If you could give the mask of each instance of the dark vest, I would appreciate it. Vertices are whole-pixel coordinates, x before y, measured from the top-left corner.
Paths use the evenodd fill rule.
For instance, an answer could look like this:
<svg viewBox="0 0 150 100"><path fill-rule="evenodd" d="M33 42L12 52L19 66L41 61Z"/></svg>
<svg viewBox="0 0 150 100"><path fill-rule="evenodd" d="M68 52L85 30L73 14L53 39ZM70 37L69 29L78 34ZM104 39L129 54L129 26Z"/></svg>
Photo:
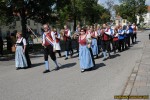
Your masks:
<svg viewBox="0 0 150 100"><path fill-rule="evenodd" d="M16 43L16 46L23 46L23 39L24 39L23 37L20 43Z"/></svg>

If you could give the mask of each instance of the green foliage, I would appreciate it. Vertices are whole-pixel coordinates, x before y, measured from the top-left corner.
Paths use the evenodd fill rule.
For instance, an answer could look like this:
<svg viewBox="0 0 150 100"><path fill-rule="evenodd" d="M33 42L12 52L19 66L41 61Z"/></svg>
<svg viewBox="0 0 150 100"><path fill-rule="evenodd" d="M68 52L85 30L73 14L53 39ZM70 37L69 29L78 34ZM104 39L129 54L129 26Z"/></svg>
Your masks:
<svg viewBox="0 0 150 100"><path fill-rule="evenodd" d="M6 5L6 2L4 0L0 0L0 25L6 25L13 21L12 13L11 10L7 9L11 7L6 8L8 7L4 6ZM8 18L8 16L9 16L9 17Z"/></svg>
<svg viewBox="0 0 150 100"><path fill-rule="evenodd" d="M117 5L113 8L115 8L117 14L118 14L123 18L127 19L128 21L136 23L136 19L137 21L136 16L136 15L143 16L141 15L147 12L147 6L145 5L145 1L147 0L118 0L122 3L121 4L120 6ZM141 19L140 21L142 21Z"/></svg>
<svg viewBox="0 0 150 100"><path fill-rule="evenodd" d="M103 23L101 22L106 22L110 20L110 14L107 9L104 8L104 7L99 4L98 5L98 0L62 0L56 3L58 3L57 6L57 12L59 16L58 15L59 19L59 22L64 24L65 23L68 21L72 21L74 20L74 16L76 16L77 21L79 21L84 24L90 23L89 24L100 22ZM85 22L87 23L84 23Z"/></svg>
<svg viewBox="0 0 150 100"><path fill-rule="evenodd" d="M90 24L98 22L100 23L107 22L110 20L110 15L109 11L102 6L103 5L98 4L98 0L0 0L0 18L1 22L5 23L8 22L12 22L14 19L15 21L14 16L20 16L22 23L23 30L25 30L25 26L27 19L32 19L36 21L36 22L45 23L49 23L51 24L56 23L62 26L68 22L69 21L79 21L82 23L87 22L84 24L88 23Z"/></svg>

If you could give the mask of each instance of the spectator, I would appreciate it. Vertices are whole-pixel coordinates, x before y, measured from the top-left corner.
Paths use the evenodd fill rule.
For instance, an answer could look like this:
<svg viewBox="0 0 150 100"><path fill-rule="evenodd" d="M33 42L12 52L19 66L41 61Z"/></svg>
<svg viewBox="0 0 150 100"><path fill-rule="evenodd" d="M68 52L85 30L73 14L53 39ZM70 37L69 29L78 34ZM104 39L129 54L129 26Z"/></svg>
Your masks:
<svg viewBox="0 0 150 100"><path fill-rule="evenodd" d="M3 55L3 40L1 35L0 38L0 55Z"/></svg>
<svg viewBox="0 0 150 100"><path fill-rule="evenodd" d="M16 69L17 70L21 68L27 68L28 64L27 66L27 61L25 55L26 48L27 42L26 44L26 39L22 37L22 33L20 32L18 32L17 35L16 49L15 57Z"/></svg>
<svg viewBox="0 0 150 100"><path fill-rule="evenodd" d="M11 52L12 42L10 34L10 32L8 32L6 37L7 43L7 50L10 54Z"/></svg>

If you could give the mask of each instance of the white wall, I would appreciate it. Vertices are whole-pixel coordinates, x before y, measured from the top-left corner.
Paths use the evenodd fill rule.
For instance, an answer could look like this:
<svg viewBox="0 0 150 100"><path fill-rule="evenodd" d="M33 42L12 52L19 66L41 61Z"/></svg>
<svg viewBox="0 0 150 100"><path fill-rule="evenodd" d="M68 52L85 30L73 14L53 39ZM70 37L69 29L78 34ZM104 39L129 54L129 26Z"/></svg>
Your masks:
<svg viewBox="0 0 150 100"><path fill-rule="evenodd" d="M13 32L14 30L21 31L22 31L21 22L20 21L16 21L16 24L14 29L10 29L10 27L8 26L2 26L4 25L0 26L0 27L2 35L3 36L5 37L7 33L7 31ZM37 30L38 33L41 33L42 24L38 23L36 23L32 20L30 20L29 19L30 23L29 27L33 29L33 30Z"/></svg>

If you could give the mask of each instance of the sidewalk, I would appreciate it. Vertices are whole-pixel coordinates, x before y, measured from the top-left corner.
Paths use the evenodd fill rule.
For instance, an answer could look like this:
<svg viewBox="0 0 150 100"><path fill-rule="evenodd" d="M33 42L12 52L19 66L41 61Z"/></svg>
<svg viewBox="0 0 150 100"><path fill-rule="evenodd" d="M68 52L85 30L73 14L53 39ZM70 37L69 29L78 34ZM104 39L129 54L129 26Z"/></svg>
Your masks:
<svg viewBox="0 0 150 100"><path fill-rule="evenodd" d="M150 46L150 41L146 41L144 45L143 51L142 55L141 60L137 61L133 70L130 76L126 86L125 90L123 94L123 96L139 96L143 95L141 96L145 95L150 96ZM150 100L150 97L149 98L149 99L121 99L124 100Z"/></svg>

